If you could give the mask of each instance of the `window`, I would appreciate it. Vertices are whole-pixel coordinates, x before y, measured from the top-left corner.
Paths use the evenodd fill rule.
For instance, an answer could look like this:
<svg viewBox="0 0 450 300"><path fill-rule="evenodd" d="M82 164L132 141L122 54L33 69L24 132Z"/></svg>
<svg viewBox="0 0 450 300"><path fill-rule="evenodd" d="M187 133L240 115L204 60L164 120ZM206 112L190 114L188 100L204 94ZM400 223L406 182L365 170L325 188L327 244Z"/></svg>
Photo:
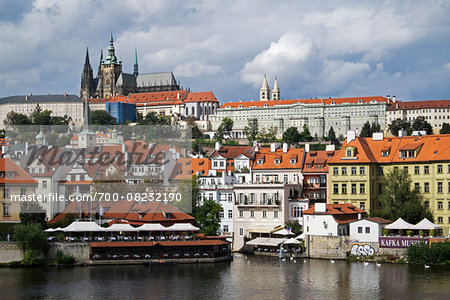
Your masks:
<svg viewBox="0 0 450 300"><path fill-rule="evenodd" d="M356 194L357 190L356 183L352 183L351 192L352 194Z"/></svg>
<svg viewBox="0 0 450 300"><path fill-rule="evenodd" d="M438 174L442 174L443 172L443 165L437 165L437 172Z"/></svg>
<svg viewBox="0 0 450 300"><path fill-rule="evenodd" d="M448 182L448 193L450 193L450 182Z"/></svg>
<svg viewBox="0 0 450 300"><path fill-rule="evenodd" d="M233 195L232 194L228 194L227 196L228 200L228 202L232 202L233 198Z"/></svg>
<svg viewBox="0 0 450 300"><path fill-rule="evenodd" d="M239 210L239 218L243 218L244 216L243 210Z"/></svg>
<svg viewBox="0 0 450 300"><path fill-rule="evenodd" d="M217 167L218 165L217 161L214 161L213 163L213 167Z"/></svg>
<svg viewBox="0 0 450 300"><path fill-rule="evenodd" d="M256 175L256 183L260 183L261 181L261 176L260 175Z"/></svg>
<svg viewBox="0 0 450 300"><path fill-rule="evenodd" d="M338 184L333 184L333 194L338 194L339 193L338 188Z"/></svg>
<svg viewBox="0 0 450 300"><path fill-rule="evenodd" d="M240 227L239 230L239 236L243 236L244 234L244 228Z"/></svg>
<svg viewBox="0 0 450 300"><path fill-rule="evenodd" d="M361 210L365 210L365 203L364 202L360 202L360 208Z"/></svg>
<svg viewBox="0 0 450 300"><path fill-rule="evenodd" d="M343 174L341 175L347 175L347 168L346 167L342 167L341 173Z"/></svg>
<svg viewBox="0 0 450 300"><path fill-rule="evenodd" d="M429 166L424 166L424 174L429 174Z"/></svg>
<svg viewBox="0 0 450 300"><path fill-rule="evenodd" d="M360 167L360 175L365 175L365 167Z"/></svg>
<svg viewBox="0 0 450 300"><path fill-rule="evenodd" d="M302 215L302 208L300 207L293 207L293 217L296 218L301 217Z"/></svg>
<svg viewBox="0 0 450 300"><path fill-rule="evenodd" d="M437 208L438 210L442 210L443 208L443 202L442 201L438 201L437 204Z"/></svg>
<svg viewBox="0 0 450 300"><path fill-rule="evenodd" d="M255 193L251 193L250 196L250 202L251 204L255 203L256 197Z"/></svg>
<svg viewBox="0 0 450 300"><path fill-rule="evenodd" d="M263 160L262 159L258 159L257 162L258 165L262 165L263 164Z"/></svg>
<svg viewBox="0 0 450 300"><path fill-rule="evenodd" d="M430 183L426 182L424 184L424 193L429 193L430 192L429 189L429 184Z"/></svg>
<svg viewBox="0 0 450 300"><path fill-rule="evenodd" d="M407 173L409 172L408 167L409 166L404 166L403 169L404 173L408 174Z"/></svg>
<svg viewBox="0 0 450 300"><path fill-rule="evenodd" d="M384 168L380 166L378 169L378 175L383 175L384 174L383 169Z"/></svg>
<svg viewBox="0 0 450 300"><path fill-rule="evenodd" d="M341 191L342 189L342 194L347 194L347 184L343 183L342 186Z"/></svg>
<svg viewBox="0 0 450 300"><path fill-rule="evenodd" d="M7 199L10 197L9 188L4 188L4 198Z"/></svg>
<svg viewBox="0 0 450 300"><path fill-rule="evenodd" d="M351 175L356 175L357 174L356 167L351 167Z"/></svg>
<svg viewBox="0 0 450 300"><path fill-rule="evenodd" d="M443 217L438 217L437 219L437 223L438 223L442 224L443 222Z"/></svg>
<svg viewBox="0 0 450 300"><path fill-rule="evenodd" d="M428 209L429 209L429 201L424 201L424 207Z"/></svg>
<svg viewBox="0 0 450 300"><path fill-rule="evenodd" d="M287 183L288 181L288 175L286 174L284 174L284 183Z"/></svg>
<svg viewBox="0 0 450 300"><path fill-rule="evenodd" d="M362 234L363 230L363 228L362 227L358 227L358 233L361 234Z"/></svg>
<svg viewBox="0 0 450 300"><path fill-rule="evenodd" d="M275 159L274 161L275 165L279 165L280 163L280 159Z"/></svg>
<svg viewBox="0 0 450 300"><path fill-rule="evenodd" d="M290 161L291 165L293 165L297 162L296 161L295 159L291 159Z"/></svg>
<svg viewBox="0 0 450 300"><path fill-rule="evenodd" d="M232 210L228 210L228 218L232 219L233 217L233 211Z"/></svg>
<svg viewBox="0 0 450 300"><path fill-rule="evenodd" d="M414 173L415 175L419 175L420 173L420 167L419 166L415 166L414 169Z"/></svg>
<svg viewBox="0 0 450 300"><path fill-rule="evenodd" d="M250 212L250 217L253 218L255 217L255 212L256 211L252 210Z"/></svg>
<svg viewBox="0 0 450 300"><path fill-rule="evenodd" d="M4 204L3 207L3 216L10 216L10 205L6 204Z"/></svg>
<svg viewBox="0 0 450 300"><path fill-rule="evenodd" d="M338 175L338 167L333 167L333 175Z"/></svg>
<svg viewBox="0 0 450 300"><path fill-rule="evenodd" d="M370 227L365 227L365 232L366 234L370 234Z"/></svg>
<svg viewBox="0 0 450 300"><path fill-rule="evenodd" d="M443 193L443 182L438 182L437 185L437 193Z"/></svg>
<svg viewBox="0 0 450 300"><path fill-rule="evenodd" d="M360 194L365 194L365 184L364 183L360 183Z"/></svg>
<svg viewBox="0 0 450 300"><path fill-rule="evenodd" d="M349 149L350 150L346 150L346 156L348 157L352 157L353 155L353 151Z"/></svg>
<svg viewBox="0 0 450 300"><path fill-rule="evenodd" d="M276 209L274 212L274 218L278 218L278 212Z"/></svg>
<svg viewBox="0 0 450 300"><path fill-rule="evenodd" d="M265 218L267 218L267 212L265 209L262 213L262 217Z"/></svg>
<svg viewBox="0 0 450 300"><path fill-rule="evenodd" d="M415 190L418 192L420 192L420 183L416 182L415 185Z"/></svg>
<svg viewBox="0 0 450 300"><path fill-rule="evenodd" d="M229 226L228 225L224 225L223 227L223 231L224 233L228 233L229 231Z"/></svg>
<svg viewBox="0 0 450 300"><path fill-rule="evenodd" d="M20 190L20 194L21 196L25 196L26 194L26 189L25 188L21 188Z"/></svg>

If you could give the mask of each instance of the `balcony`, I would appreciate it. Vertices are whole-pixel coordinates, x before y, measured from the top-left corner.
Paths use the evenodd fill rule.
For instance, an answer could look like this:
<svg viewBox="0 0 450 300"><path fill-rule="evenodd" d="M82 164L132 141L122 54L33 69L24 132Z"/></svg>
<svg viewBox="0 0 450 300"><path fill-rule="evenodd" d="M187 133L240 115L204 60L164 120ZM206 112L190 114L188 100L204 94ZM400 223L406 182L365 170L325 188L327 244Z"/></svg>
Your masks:
<svg viewBox="0 0 450 300"><path fill-rule="evenodd" d="M281 205L281 201L280 200L276 200L268 199L267 200L253 201L235 201L235 205L239 206L250 207L277 207Z"/></svg>

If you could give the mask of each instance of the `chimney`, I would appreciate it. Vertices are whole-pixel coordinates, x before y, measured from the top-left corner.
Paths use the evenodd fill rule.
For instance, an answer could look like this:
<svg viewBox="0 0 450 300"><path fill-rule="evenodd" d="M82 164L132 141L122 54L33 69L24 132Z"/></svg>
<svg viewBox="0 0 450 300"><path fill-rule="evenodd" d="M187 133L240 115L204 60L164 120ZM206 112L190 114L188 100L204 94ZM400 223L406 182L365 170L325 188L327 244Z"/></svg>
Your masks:
<svg viewBox="0 0 450 300"><path fill-rule="evenodd" d="M314 210L316 212L325 213L326 211L326 203L315 203Z"/></svg>
<svg viewBox="0 0 450 300"><path fill-rule="evenodd" d="M392 99L393 103L396 103L396 96L393 96Z"/></svg>
<svg viewBox="0 0 450 300"><path fill-rule="evenodd" d="M178 91L177 96L177 100L181 99L180 98L180 93Z"/></svg>
<svg viewBox="0 0 450 300"><path fill-rule="evenodd" d="M270 150L272 153L276 151L276 144L275 143L271 143L270 148L272 150Z"/></svg>
<svg viewBox="0 0 450 300"><path fill-rule="evenodd" d="M305 151L306 153L310 152L310 144L305 144Z"/></svg>
<svg viewBox="0 0 450 300"><path fill-rule="evenodd" d="M407 136L407 134L406 130L402 129L401 130L400 129L398 133L398 137L400 137L400 138L404 136Z"/></svg>
<svg viewBox="0 0 450 300"><path fill-rule="evenodd" d="M354 131L348 131L347 134L347 143L348 143L356 139L356 132Z"/></svg>
<svg viewBox="0 0 450 300"><path fill-rule="evenodd" d="M222 146L220 142L218 140L215 144L215 150L218 151Z"/></svg>
<svg viewBox="0 0 450 300"><path fill-rule="evenodd" d="M384 139L384 135L383 132L374 132L372 136L372 140L375 141L382 141Z"/></svg>
<svg viewBox="0 0 450 300"><path fill-rule="evenodd" d="M397 103L399 102L395 103L396 108L398 111L399 107L399 104Z"/></svg>
<svg viewBox="0 0 450 300"><path fill-rule="evenodd" d="M388 95L386 96L389 101L390 99L390 95Z"/></svg>
<svg viewBox="0 0 450 300"><path fill-rule="evenodd" d="M335 151L335 145L334 144L332 145L326 145L326 147L325 151Z"/></svg>
<svg viewBox="0 0 450 300"><path fill-rule="evenodd" d="M122 145L122 153L125 154L126 150L126 146L124 142Z"/></svg>
<svg viewBox="0 0 450 300"><path fill-rule="evenodd" d="M358 213L358 220L361 220L361 213Z"/></svg>
<svg viewBox="0 0 450 300"><path fill-rule="evenodd" d="M283 143L283 153L287 153L288 152L288 148L289 148L287 143Z"/></svg>

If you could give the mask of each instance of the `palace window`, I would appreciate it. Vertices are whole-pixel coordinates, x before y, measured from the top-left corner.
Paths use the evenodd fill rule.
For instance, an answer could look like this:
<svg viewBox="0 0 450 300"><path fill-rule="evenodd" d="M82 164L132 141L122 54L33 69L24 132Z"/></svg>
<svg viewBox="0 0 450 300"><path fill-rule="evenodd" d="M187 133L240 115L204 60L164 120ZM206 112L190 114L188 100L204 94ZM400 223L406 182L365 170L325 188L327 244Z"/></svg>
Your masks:
<svg viewBox="0 0 450 300"><path fill-rule="evenodd" d="M333 175L338 175L338 167L333 167Z"/></svg>
<svg viewBox="0 0 450 300"><path fill-rule="evenodd" d="M267 218L267 212L265 209L262 213L262 217L265 218Z"/></svg>
<svg viewBox="0 0 450 300"><path fill-rule="evenodd" d="M438 201L437 204L437 209L439 210L443 210L443 202L442 201Z"/></svg>
<svg viewBox="0 0 450 300"><path fill-rule="evenodd" d="M347 175L347 168L346 167L342 167L341 172L342 175Z"/></svg>
<svg viewBox="0 0 450 300"><path fill-rule="evenodd" d="M420 167L419 166L415 166L414 169L414 173L415 175L419 175L420 173Z"/></svg>
<svg viewBox="0 0 450 300"><path fill-rule="evenodd" d="M342 186L342 194L347 194L347 184L343 183Z"/></svg>
<svg viewBox="0 0 450 300"><path fill-rule="evenodd" d="M253 218L255 217L255 212L256 211L252 210L250 212L250 217Z"/></svg>
<svg viewBox="0 0 450 300"><path fill-rule="evenodd" d="M244 213L243 210L239 210L239 218L243 218L244 217Z"/></svg>
<svg viewBox="0 0 450 300"><path fill-rule="evenodd" d="M437 165L437 172L438 174L442 174L443 172L443 165Z"/></svg>
<svg viewBox="0 0 450 300"><path fill-rule="evenodd" d="M424 174L429 174L429 166L424 166Z"/></svg>
<svg viewBox="0 0 450 300"><path fill-rule="evenodd" d="M365 194L365 184L364 183L360 183L360 194Z"/></svg>
<svg viewBox="0 0 450 300"><path fill-rule="evenodd" d="M351 189L351 193L354 194L358 193L357 192L357 190L356 183L352 183Z"/></svg>
<svg viewBox="0 0 450 300"><path fill-rule="evenodd" d="M356 175L357 174L356 167L351 167L351 175Z"/></svg>
<svg viewBox="0 0 450 300"><path fill-rule="evenodd" d="M365 167L360 167L360 175L365 175Z"/></svg>
<svg viewBox="0 0 450 300"><path fill-rule="evenodd" d="M443 193L443 182L438 182L437 185L437 193Z"/></svg>
<svg viewBox="0 0 450 300"><path fill-rule="evenodd" d="M424 184L424 193L429 193L430 192L429 189L429 184L430 183L426 182Z"/></svg>

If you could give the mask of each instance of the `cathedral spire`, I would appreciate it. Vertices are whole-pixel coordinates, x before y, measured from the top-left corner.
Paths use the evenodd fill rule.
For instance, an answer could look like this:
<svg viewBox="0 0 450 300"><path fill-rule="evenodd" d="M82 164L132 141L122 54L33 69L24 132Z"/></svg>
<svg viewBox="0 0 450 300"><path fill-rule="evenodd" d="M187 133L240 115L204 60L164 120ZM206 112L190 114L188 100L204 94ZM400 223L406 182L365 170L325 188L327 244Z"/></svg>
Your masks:
<svg viewBox="0 0 450 300"><path fill-rule="evenodd" d="M260 101L265 101L269 100L270 94L270 90L266 76L265 74L264 77L261 89L260 90Z"/></svg>
<svg viewBox="0 0 450 300"><path fill-rule="evenodd" d="M137 50L135 47L135 55L134 70L133 74L136 78L139 73L138 70L138 61L137 54Z"/></svg>
<svg viewBox="0 0 450 300"><path fill-rule="evenodd" d="M110 40L110 44L108 48L108 55L104 63L107 64L116 64L118 63L117 58L115 54L114 42L112 32L111 33Z"/></svg>
<svg viewBox="0 0 450 300"><path fill-rule="evenodd" d="M80 96L81 97L82 97L87 93L91 92L92 94L94 87L93 76L93 72L90 64L88 48L87 47L86 52L85 62L84 64L83 71L81 79Z"/></svg>
<svg viewBox="0 0 450 300"><path fill-rule="evenodd" d="M272 96L272 100L280 100L280 90L278 84L277 77L275 77L274 88L273 86Z"/></svg>

